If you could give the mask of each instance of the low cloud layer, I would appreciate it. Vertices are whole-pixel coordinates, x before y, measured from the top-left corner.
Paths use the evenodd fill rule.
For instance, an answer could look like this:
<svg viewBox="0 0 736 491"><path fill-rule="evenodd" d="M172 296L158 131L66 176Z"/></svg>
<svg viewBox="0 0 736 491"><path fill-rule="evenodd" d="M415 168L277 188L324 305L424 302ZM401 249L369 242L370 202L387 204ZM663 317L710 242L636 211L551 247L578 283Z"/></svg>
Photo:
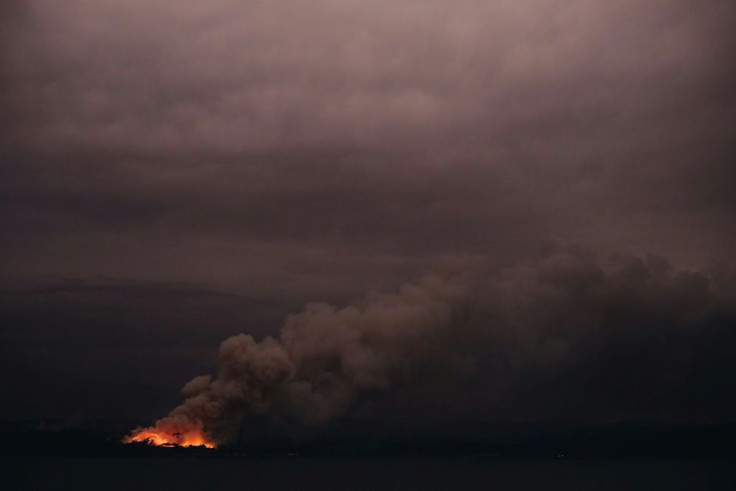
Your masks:
<svg viewBox="0 0 736 491"><path fill-rule="evenodd" d="M131 277L142 280L199 282L220 288L298 280L282 264L312 262L313 251L326 251L329 257L386 268L397 263L425 260L425 266L445 254L489 254L500 263L511 264L552 238L642 254L652 250L695 268L729 257L734 246L733 155L732 4L715 0L693 4L677 1L493 2L298 2L210 2L204 6L165 2L54 2L35 0L15 3L3 11L2 166L0 217L5 234L1 277L11 279L38 275Z"/></svg>

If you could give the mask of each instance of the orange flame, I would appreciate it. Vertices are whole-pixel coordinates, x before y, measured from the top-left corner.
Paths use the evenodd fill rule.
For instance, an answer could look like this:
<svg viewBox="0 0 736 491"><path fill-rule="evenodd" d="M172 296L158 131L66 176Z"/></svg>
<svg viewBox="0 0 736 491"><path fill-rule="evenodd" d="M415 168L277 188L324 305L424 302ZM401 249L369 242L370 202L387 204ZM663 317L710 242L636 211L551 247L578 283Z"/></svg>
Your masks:
<svg viewBox="0 0 736 491"><path fill-rule="evenodd" d="M127 443L141 442L156 446L179 446L184 447L203 446L207 448L215 448L216 444L207 438L199 431L190 431L185 433L177 432L168 432L156 430L155 428L147 428L137 430L123 439L123 443Z"/></svg>

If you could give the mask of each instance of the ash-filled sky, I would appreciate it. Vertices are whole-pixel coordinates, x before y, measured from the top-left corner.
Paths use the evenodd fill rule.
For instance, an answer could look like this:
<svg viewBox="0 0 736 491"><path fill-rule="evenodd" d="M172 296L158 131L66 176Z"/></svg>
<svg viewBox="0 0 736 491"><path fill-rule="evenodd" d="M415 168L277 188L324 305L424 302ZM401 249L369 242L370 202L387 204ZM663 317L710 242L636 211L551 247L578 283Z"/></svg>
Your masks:
<svg viewBox="0 0 736 491"><path fill-rule="evenodd" d="M159 418L179 402L178 388L195 375L212 372L218 343L235 334L278 335L285 315L299 313L309 301L343 306L371 291L391 292L441 265L462 263L474 276L467 340L447 343L451 354L425 362L435 368L353 407L354 414L369 417L408 407L432 417L506 418L513 414L532 419L653 417L716 420L733 419L736 337L734 254L736 247L736 8L730 0L334 1L9 0L0 5L0 362L5 400L0 406L0 418Z"/></svg>

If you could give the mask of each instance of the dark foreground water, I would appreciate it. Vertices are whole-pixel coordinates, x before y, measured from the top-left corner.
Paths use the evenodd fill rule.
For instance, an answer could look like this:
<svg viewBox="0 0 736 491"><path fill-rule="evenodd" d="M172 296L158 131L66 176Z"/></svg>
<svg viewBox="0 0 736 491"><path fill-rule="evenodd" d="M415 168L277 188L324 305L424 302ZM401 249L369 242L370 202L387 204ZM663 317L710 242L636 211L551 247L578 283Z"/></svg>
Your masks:
<svg viewBox="0 0 736 491"><path fill-rule="evenodd" d="M329 490L474 490L525 489L542 490L557 489L590 490L679 490L736 489L736 463L731 460L643 460L501 459L474 457L454 457L450 458L370 458L220 459L173 458L145 459L122 458L118 459L3 459L1 468L0 489L79 490L209 490L213 489L272 490L324 489Z"/></svg>

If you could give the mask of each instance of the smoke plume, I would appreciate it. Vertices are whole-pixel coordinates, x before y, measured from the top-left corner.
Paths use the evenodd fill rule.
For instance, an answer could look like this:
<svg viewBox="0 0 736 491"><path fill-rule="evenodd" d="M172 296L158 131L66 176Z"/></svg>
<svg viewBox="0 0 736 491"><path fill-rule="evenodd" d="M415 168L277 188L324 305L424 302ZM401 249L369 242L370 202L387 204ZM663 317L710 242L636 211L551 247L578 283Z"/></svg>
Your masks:
<svg viewBox="0 0 736 491"><path fill-rule="evenodd" d="M233 439L244 418L251 414L277 412L312 424L321 423L343 413L360 393L385 389L417 364L435 357L442 338L451 334L461 321L471 290L467 275L455 272L427 275L417 282L404 284L396 294L373 293L341 310L327 304L311 304L301 313L287 318L278 337L266 337L260 342L243 333L221 342L218 357L218 373L214 379L208 375L196 377L186 384L181 391L185 401L149 429L137 430L131 440L147 438L151 435L178 435L179 439L163 437L165 443L199 441L202 434L207 442L225 443Z"/></svg>
<svg viewBox="0 0 736 491"><path fill-rule="evenodd" d="M372 293L342 309L326 304L311 304L301 313L287 318L278 336L257 341L244 333L225 340L219 348L217 376L197 376L182 388L184 402L150 428L137 430L131 440L167 435L160 441L172 443L205 441L217 444L233 441L248 416L275 416L317 425L343 414L365 394L403 393L414 415L424 411L441 411L444 403L455 413L471 407L475 418L566 418L677 417L701 419L729 417L736 401L722 395L730 388L726 374L736 374L736 365L727 346L734 346L736 321L733 276L723 271L713 274L677 270L663 258L651 255L643 259L630 256L603 257L578 247L552 247L537 258L514 267L480 274L477 262L435 273L401 286L396 294Z"/></svg>

